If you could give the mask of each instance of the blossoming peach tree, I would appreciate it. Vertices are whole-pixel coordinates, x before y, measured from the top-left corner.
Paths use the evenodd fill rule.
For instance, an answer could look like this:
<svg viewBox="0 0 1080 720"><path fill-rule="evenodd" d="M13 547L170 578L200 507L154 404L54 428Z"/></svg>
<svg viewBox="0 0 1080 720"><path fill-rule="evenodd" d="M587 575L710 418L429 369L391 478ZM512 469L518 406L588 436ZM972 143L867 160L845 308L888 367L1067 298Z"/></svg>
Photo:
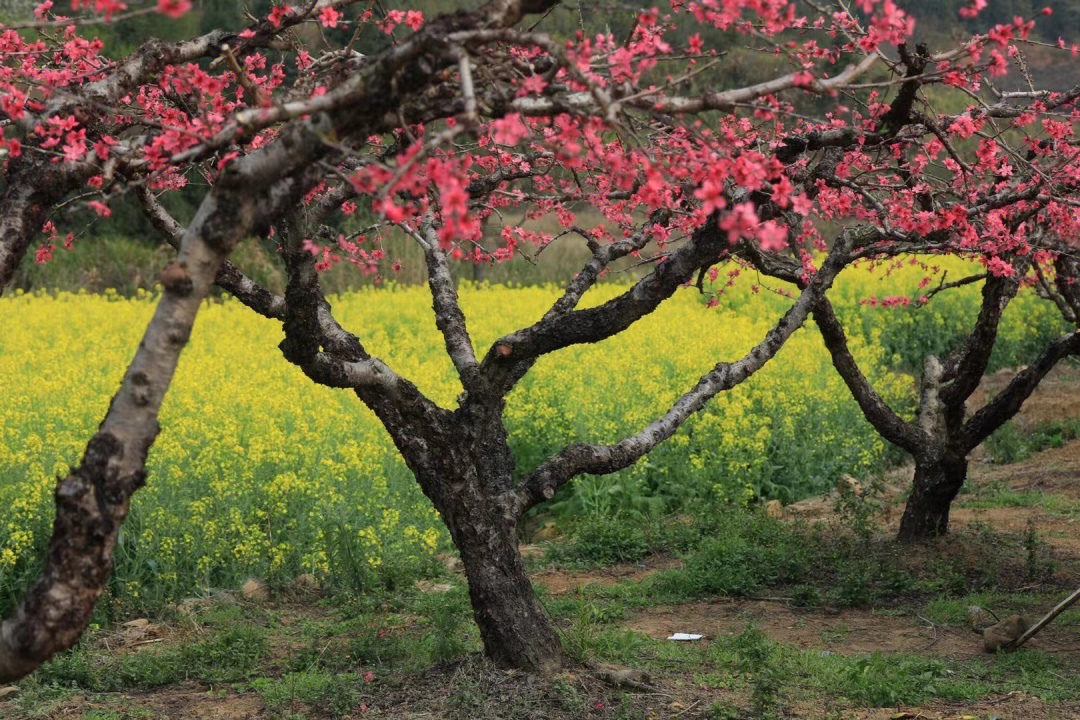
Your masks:
<svg viewBox="0 0 1080 720"><path fill-rule="evenodd" d="M90 22L153 12L176 18L191 10L188 0L166 0L130 7L117 0L76 0L62 10L47 0L37 6L35 19L0 30L3 178L0 206L0 289L31 248L40 262L73 240L59 207L107 216L117 196L132 192L177 254L159 278L164 291L111 405L77 468L57 483L55 527L42 574L0 629L0 680L20 677L77 640L106 587L116 540L134 492L147 481L144 462L158 432L158 412L200 307L215 283L254 311L283 323L282 355L316 383L352 391L382 422L460 551L486 654L504 665L545 672L565 661L559 641L524 572L514 533L522 516L578 475L611 473L634 463L674 433L690 415L764 366L813 312L839 368L865 409L880 409L851 362L824 295L839 271L851 263L918 252L971 254L985 262L990 316L1033 274L1076 314L1071 247L1078 230L1075 91L997 91L998 77L1020 61L1031 18L991 29L948 48L910 47L915 22L890 0L803 5L785 0L680 0L636 14L630 32L558 39L542 31L559 0L493 0L435 17L348 0L279 3L244 29L226 28L176 43L151 40L121 60L110 59L87 31ZM572 444L535 467L519 467L507 441L502 409L507 396L538 359L568 346L611 338L726 262L755 266L795 283L791 307L748 354L719 361L655 420L628 437ZM339 325L320 285L320 270L344 261L372 274L393 266L380 241L391 228L407 234L422 250L436 323L463 388L455 407L442 408L364 347L362 330ZM477 353L452 280L453 263L534 260L554 241L586 243L590 257L543 316ZM226 258L240 239L274 236L289 278L283 297L259 286ZM753 84L715 89L725 58L702 35L750 46L782 70ZM603 304L581 309L580 300L613 263L630 255L649 269L633 286ZM963 377L953 394L963 395L980 363L986 340L977 330L969 351L929 372L926 388ZM194 217L178 223L160 200L196 178L207 186ZM884 416L894 442L941 438L937 419L917 426ZM529 221L549 214L564 230L551 234L505 221L507 208L525 209ZM360 234L335 231L360 205L377 220ZM364 30L385 35L384 49L364 56L353 48ZM345 30L341 43L301 41L309 28ZM582 206L602 214L604 223L588 229L577 224ZM937 112L932 97L969 108L957 115Z"/></svg>

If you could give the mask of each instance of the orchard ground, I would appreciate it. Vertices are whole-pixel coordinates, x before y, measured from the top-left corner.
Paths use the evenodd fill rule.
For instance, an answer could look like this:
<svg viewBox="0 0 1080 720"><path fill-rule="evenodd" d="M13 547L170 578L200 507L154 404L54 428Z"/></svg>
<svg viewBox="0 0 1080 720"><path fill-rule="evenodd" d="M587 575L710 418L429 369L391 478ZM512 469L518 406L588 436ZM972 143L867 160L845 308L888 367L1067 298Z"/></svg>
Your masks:
<svg viewBox="0 0 1080 720"><path fill-rule="evenodd" d="M951 536L920 548L893 541L910 470L892 470L875 498L837 510L836 494L795 502L774 518L759 508L715 516L684 514L666 519L669 530L658 551L635 563L594 564L582 537L567 541L541 518L532 524L541 537L527 548L535 583L578 665L550 678L498 670L481 657L464 584L450 557L439 577L393 591L328 596L304 580L247 594L221 592L180 602L158 617L92 630L78 648L45 666L0 702L0 716L15 718L360 718L393 717L428 718L1080 718L1080 609L1068 610L1020 651L988 655L968 625L967 606L980 605L998 614L1041 615L1080 583L1080 400L1080 371L1064 366L1043 384L1013 426L978 451L968 484L956 503ZM664 639L674 632L702 633L700 642L678 643ZM983 390L992 393L1001 376L988 376ZM619 552L609 541L598 557Z"/></svg>

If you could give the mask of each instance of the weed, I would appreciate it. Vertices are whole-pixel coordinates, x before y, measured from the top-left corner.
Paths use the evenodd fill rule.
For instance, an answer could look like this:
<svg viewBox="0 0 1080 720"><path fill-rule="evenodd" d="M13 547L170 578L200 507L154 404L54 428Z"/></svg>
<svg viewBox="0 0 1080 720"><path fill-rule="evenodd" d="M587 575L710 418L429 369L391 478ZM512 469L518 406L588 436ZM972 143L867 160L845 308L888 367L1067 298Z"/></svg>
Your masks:
<svg viewBox="0 0 1080 720"><path fill-rule="evenodd" d="M742 716L740 708L736 705L732 703L724 701L717 701L710 706L706 717L710 720L740 720Z"/></svg>
<svg viewBox="0 0 1080 720"><path fill-rule="evenodd" d="M432 630L425 639L428 647L428 657L430 662L435 663L450 661L464 653L469 647L460 629L466 624L463 620L467 617L467 604L462 597L457 603L448 599L436 605L431 615Z"/></svg>
<svg viewBox="0 0 1080 720"><path fill-rule="evenodd" d="M849 487L838 493L835 500L835 509L840 515L842 521L855 533L856 537L865 543L869 542L878 526L877 520L882 513L882 505L879 499L883 488L880 476L873 476L868 484L858 487Z"/></svg>
<svg viewBox="0 0 1080 720"><path fill-rule="evenodd" d="M581 606L571 628L562 633L562 642L564 649L569 657L578 662L583 664L589 661L597 635L597 626L600 612L596 605L590 602Z"/></svg>
<svg viewBox="0 0 1080 720"><path fill-rule="evenodd" d="M582 712L586 706L586 702L584 698L576 685L561 679L555 682L552 687L552 691L563 709L569 712L578 713Z"/></svg>
<svg viewBox="0 0 1080 720"><path fill-rule="evenodd" d="M603 566L623 562L637 562L649 552L649 544L642 526L641 522L624 515L611 518L597 517L585 520L575 526L570 544L564 549L557 550L556 555L560 550L567 558L582 564Z"/></svg>
<svg viewBox="0 0 1080 720"><path fill-rule="evenodd" d="M730 644L738 670L747 675L751 691L750 708L751 717L765 719L778 717L783 703L785 675L778 649L754 624L750 622L741 634L732 640Z"/></svg>
<svg viewBox="0 0 1080 720"><path fill-rule="evenodd" d="M796 585L791 590L791 604L796 607L807 608L815 608L821 606L821 595L820 591L816 586L810 585Z"/></svg>
<svg viewBox="0 0 1080 720"><path fill-rule="evenodd" d="M1080 435L1080 420L1068 420L1064 421L1054 421L1040 425L1032 429L1026 434L1022 433L1011 421L1004 424L986 441L985 445L992 461L999 464L1010 464L1025 461L1035 453L1048 448L1062 447L1066 443Z"/></svg>
<svg viewBox="0 0 1080 720"><path fill-rule="evenodd" d="M868 562L857 562L848 567L840 576L836 584L829 593L832 598L838 605L845 607L855 607L868 605L873 598L872 587L872 578Z"/></svg>
<svg viewBox="0 0 1080 720"><path fill-rule="evenodd" d="M362 677L355 674L334 674L315 671L295 673L288 673L279 678L259 678L250 685L259 695L268 708L276 709L302 703L337 717L341 717L350 713L358 701L358 689L363 683Z"/></svg>
<svg viewBox="0 0 1080 720"><path fill-rule="evenodd" d="M1056 569L1056 563L1052 558L1048 557L1047 546L1041 539L1035 527L1030 521L1023 535L1022 542L1025 552L1025 567L1026 579L1031 582L1045 581L1053 576Z"/></svg>

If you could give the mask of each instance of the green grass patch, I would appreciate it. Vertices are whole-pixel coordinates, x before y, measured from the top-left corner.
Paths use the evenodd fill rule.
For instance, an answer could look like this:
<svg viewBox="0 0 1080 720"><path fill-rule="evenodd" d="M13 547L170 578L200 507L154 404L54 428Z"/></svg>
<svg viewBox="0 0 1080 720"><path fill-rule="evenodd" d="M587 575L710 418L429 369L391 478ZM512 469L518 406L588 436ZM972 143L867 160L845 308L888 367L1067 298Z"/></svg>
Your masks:
<svg viewBox="0 0 1080 720"><path fill-rule="evenodd" d="M1023 432L1011 421L1004 424L987 439L985 445L992 462L999 464L1011 464L1026 461L1034 454L1046 449L1062 447L1068 442L1080 436L1080 419L1071 419L1049 422Z"/></svg>

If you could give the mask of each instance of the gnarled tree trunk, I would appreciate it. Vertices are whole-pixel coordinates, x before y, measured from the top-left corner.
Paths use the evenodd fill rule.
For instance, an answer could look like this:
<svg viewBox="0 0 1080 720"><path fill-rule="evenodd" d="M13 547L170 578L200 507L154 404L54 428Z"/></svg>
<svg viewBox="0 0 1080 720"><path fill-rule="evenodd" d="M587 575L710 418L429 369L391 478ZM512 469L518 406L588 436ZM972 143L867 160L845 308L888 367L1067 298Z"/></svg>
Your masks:
<svg viewBox="0 0 1080 720"><path fill-rule="evenodd" d="M498 504L497 496L512 484L514 460L500 412L479 401L447 415L425 412L426 427L417 434L417 424L406 439L396 432L399 426L390 427L418 481L439 512L462 558L474 615L487 656L501 666L549 674L563 665L564 656L556 628L539 601L524 569L515 534L517 517ZM423 443L415 443L418 434L424 435Z"/></svg>
<svg viewBox="0 0 1080 720"><path fill-rule="evenodd" d="M949 452L932 452L916 457L912 490L902 518L899 533L900 539L913 540L939 536L947 533L950 506L966 479L967 461L965 455Z"/></svg>
<svg viewBox="0 0 1080 720"><path fill-rule="evenodd" d="M443 514L464 565L474 617L480 631L486 654L499 665L548 674L558 669L564 660L561 644L553 623L541 605L526 574L513 530L506 522L501 512L470 482L459 493L452 508Z"/></svg>

